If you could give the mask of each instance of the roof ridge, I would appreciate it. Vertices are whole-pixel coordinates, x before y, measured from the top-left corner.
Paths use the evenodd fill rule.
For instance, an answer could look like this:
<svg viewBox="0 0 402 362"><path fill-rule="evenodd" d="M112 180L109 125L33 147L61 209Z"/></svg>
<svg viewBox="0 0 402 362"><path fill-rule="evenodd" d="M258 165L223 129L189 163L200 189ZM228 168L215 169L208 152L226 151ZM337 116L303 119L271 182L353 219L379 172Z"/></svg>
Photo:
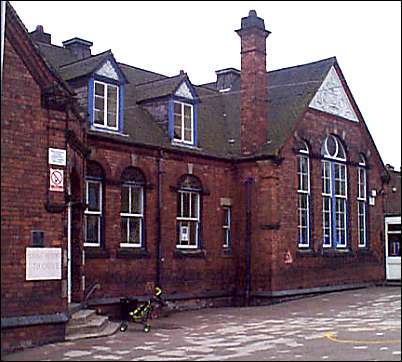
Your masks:
<svg viewBox="0 0 402 362"><path fill-rule="evenodd" d="M110 49L108 50L103 52L95 55L91 55L90 57L85 58L76 60L70 63L68 63L64 64L59 67L60 69L64 67L70 66L71 65L75 65L77 63L88 60L96 58L100 56L102 56L106 55L106 53L112 54L111 50Z"/></svg>
<svg viewBox="0 0 402 362"><path fill-rule="evenodd" d="M307 63L301 64L298 65L281 68L269 71L266 73L271 73L279 71L282 71L288 69L301 67L309 65L312 65L318 63L325 62L331 60L337 61L335 56L334 56L332 57L331 57L315 61Z"/></svg>
<svg viewBox="0 0 402 362"><path fill-rule="evenodd" d="M165 77L167 78L153 80L142 83L136 84L136 86L148 85L149 84L161 81L172 80L174 78L181 77L184 75L180 74L178 75L173 76L169 77Z"/></svg>
<svg viewBox="0 0 402 362"><path fill-rule="evenodd" d="M116 62L120 65L126 66L132 68L150 73L157 75L163 76L164 77L169 78L168 76L164 75L163 74L148 70L138 67L124 63L120 62Z"/></svg>

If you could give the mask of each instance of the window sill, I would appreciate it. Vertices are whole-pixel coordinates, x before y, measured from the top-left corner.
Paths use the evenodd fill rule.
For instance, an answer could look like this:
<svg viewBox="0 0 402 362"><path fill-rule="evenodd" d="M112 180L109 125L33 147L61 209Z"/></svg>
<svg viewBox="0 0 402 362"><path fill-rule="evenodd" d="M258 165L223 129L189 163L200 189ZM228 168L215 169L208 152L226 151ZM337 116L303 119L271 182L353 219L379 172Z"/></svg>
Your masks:
<svg viewBox="0 0 402 362"><path fill-rule="evenodd" d="M184 258L188 257L193 258L206 258L206 250L202 249L176 249L174 252L174 257L179 258Z"/></svg>
<svg viewBox="0 0 402 362"><path fill-rule="evenodd" d="M323 249L322 252L322 256L327 257L339 257L354 256L354 254L352 250L348 248L342 249L334 249L331 248L327 249Z"/></svg>
<svg viewBox="0 0 402 362"><path fill-rule="evenodd" d="M90 132L96 132L109 134L116 135L124 137L129 137L129 135L124 133L121 131L104 128L91 126L89 129Z"/></svg>
<svg viewBox="0 0 402 362"><path fill-rule="evenodd" d="M202 150L196 145L192 145L194 144L187 143L176 141L172 141L171 145L174 146L176 146L182 148L186 148L194 150Z"/></svg>
<svg viewBox="0 0 402 362"><path fill-rule="evenodd" d="M307 256L305 257L309 256L313 257L318 255L317 254L313 249L309 248L301 248L299 247L296 252L296 255L302 257Z"/></svg>
<svg viewBox="0 0 402 362"><path fill-rule="evenodd" d="M96 247L90 247L86 246L84 250L85 250L85 258L89 259L104 258L109 258L110 256L109 251L106 250L102 248Z"/></svg>
<svg viewBox="0 0 402 362"><path fill-rule="evenodd" d="M118 258L135 259L144 258L148 258L151 256L150 255L146 249L142 248L128 248L120 247L117 251L116 257Z"/></svg>

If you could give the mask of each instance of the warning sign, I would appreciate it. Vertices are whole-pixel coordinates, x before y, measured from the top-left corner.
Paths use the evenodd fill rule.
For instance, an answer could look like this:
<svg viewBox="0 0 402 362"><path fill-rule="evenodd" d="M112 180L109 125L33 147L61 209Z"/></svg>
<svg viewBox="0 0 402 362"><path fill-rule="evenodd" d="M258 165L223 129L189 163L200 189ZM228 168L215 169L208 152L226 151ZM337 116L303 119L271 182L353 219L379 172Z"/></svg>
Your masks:
<svg viewBox="0 0 402 362"><path fill-rule="evenodd" d="M52 191L56 191L63 192L64 190L64 171L60 169L50 169L50 186L49 190Z"/></svg>

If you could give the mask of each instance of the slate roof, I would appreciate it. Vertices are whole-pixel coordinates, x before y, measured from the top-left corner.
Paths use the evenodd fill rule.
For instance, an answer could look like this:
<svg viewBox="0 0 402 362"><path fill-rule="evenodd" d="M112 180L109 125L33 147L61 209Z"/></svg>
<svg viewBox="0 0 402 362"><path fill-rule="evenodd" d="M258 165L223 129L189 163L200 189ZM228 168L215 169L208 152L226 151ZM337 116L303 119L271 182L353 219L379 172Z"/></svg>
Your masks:
<svg viewBox="0 0 402 362"><path fill-rule="evenodd" d="M112 138L134 143L147 145L169 149L180 149L189 152L223 158L240 157L240 77L232 86L231 90L227 92L219 92L216 88L216 82L193 87L200 99L198 115L198 135L199 147L190 149L171 144L166 130L161 127L141 103L147 100L159 98L172 94L187 75L181 74L171 77L121 63L117 63L127 79L125 95L124 130L126 136L122 136L105 133L102 137ZM269 142L259 150L259 154L278 155L281 148L292 133L298 120L302 115L330 69L336 62L336 57L315 62L268 72L268 118L269 126L267 138ZM87 75L94 71L112 53L108 51L80 60L75 60L67 49L51 45L39 44L39 48L47 60L53 64L65 80L70 80Z"/></svg>

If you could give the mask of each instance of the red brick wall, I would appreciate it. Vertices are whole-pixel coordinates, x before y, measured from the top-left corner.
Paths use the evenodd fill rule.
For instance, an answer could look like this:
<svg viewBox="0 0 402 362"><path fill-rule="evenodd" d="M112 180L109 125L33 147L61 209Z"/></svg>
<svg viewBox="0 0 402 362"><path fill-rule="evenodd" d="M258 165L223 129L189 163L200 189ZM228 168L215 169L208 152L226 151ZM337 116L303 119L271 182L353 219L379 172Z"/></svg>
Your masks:
<svg viewBox="0 0 402 362"><path fill-rule="evenodd" d="M297 209L297 163L295 150L297 142L295 138L290 139L282 151L283 162L277 167L278 189L274 191L271 201L279 205L280 219L280 228L275 231L265 231L266 237L260 239L272 243L272 282L271 286L266 282L265 291L271 287L274 291L345 284L380 281L384 278L384 253L383 230L383 202L381 194L382 184L380 177L383 170L383 166L363 125L339 119L317 111L308 111L296 130L298 137L304 139L310 144L312 157L310 159L312 210L312 232L313 254L298 252ZM321 163L319 156L322 143L328 133L337 134L343 141L346 147L348 160L355 163L359 163L359 153L362 152L366 155L369 168L367 172L368 184L368 190L376 189L378 194L375 206L368 206L368 236L369 250L366 252L358 249L357 210L357 171L355 165L347 165L349 220L349 242L351 246L352 252L343 256L322 256L322 228ZM289 250L293 258L293 264L284 264L284 253ZM262 289L258 283L255 287Z"/></svg>
<svg viewBox="0 0 402 362"><path fill-rule="evenodd" d="M220 205L220 197L234 198L231 163L220 162L170 154L165 154L161 162L161 168L163 172L163 207L161 211L162 247L161 256L164 260L161 264L161 281L164 293L173 294L177 293L232 292L236 281L236 255L224 256L222 251L223 235L222 229L223 211ZM108 255L105 259L90 258L91 249L86 247L86 263L85 268L87 286L99 281L102 287L93 297L118 297L126 295L145 295L146 282L154 282L156 277L156 253L157 231L156 223L157 207L157 161L158 153L123 145L113 145L91 139L91 147L96 150L91 157L102 165L106 173L105 200L105 246ZM120 187L118 183L123 169L132 165L141 169L145 175L147 183L151 183L151 188L146 190L146 208L145 212L146 232L146 246L149 256L138 258L127 259L117 256L120 245ZM201 180L203 188L209 190L210 194L203 196L202 215L202 237L205 256L192 257L188 256L178 256L176 252L176 231L177 193L171 190L177 183L180 176L188 173L188 163L193 163L193 175ZM136 155L136 161L132 163L132 154ZM236 238L233 243L237 243Z"/></svg>
<svg viewBox="0 0 402 362"><path fill-rule="evenodd" d="M66 265L63 264L62 280L42 281L26 281L26 248L32 245L32 230L40 230L44 232L44 247L61 247L65 255L66 243L66 213L50 213L45 209L45 204L64 204L64 194L60 192L48 192L49 184L48 147L67 148L68 158L75 158L74 164L80 171L82 167L81 157L73 156L74 151L66 146L64 132L66 125L66 113L46 110L41 107L41 90L33 78L26 64L31 59L23 59L6 38L5 45L1 107L1 222L1 318L60 313L66 312L67 302L65 293ZM64 333L64 324L58 324L54 326L13 330L9 329L4 330L4 338L1 345L12 346L42 343L49 340L59 339ZM82 131L79 122L69 119L69 127L75 129L78 136L82 137ZM66 170L65 185L68 178ZM37 333L43 328L44 333ZM10 342L9 338L16 338ZM45 332L48 327L49 333Z"/></svg>

